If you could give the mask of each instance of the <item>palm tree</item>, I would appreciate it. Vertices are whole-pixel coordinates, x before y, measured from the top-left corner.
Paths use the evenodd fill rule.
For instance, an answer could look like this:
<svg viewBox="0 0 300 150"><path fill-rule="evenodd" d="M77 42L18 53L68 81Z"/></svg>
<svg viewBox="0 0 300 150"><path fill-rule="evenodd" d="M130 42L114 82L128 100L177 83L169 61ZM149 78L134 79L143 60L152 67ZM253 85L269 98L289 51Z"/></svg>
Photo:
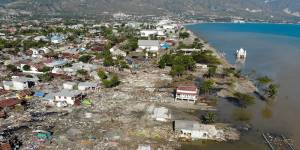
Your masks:
<svg viewBox="0 0 300 150"><path fill-rule="evenodd" d="M212 90L214 85L214 81L212 80L205 80L202 84L200 88L203 90L204 90L206 96L207 92L209 94L211 90Z"/></svg>
<svg viewBox="0 0 300 150"><path fill-rule="evenodd" d="M210 124L215 123L216 118L216 114L212 112L208 112L206 115L202 115L202 118L201 119L204 124Z"/></svg>
<svg viewBox="0 0 300 150"><path fill-rule="evenodd" d="M265 91L269 98L273 98L277 95L278 91L278 86L274 84L270 84L266 90Z"/></svg>

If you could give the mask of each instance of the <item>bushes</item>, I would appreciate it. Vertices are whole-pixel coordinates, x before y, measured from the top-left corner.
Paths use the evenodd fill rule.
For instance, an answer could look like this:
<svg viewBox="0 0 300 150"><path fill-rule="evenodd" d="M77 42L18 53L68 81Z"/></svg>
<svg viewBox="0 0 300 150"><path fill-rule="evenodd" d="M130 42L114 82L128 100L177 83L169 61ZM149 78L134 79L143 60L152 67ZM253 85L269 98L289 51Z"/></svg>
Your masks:
<svg viewBox="0 0 300 150"><path fill-rule="evenodd" d="M98 70L97 75L98 73L99 78L103 80L106 79L107 79L107 75L106 74L103 70Z"/></svg>
<svg viewBox="0 0 300 150"><path fill-rule="evenodd" d="M25 71L30 71L31 69L32 68L28 65L25 65L21 68Z"/></svg>
<svg viewBox="0 0 300 150"><path fill-rule="evenodd" d="M187 32L180 32L179 34L179 38L184 39L189 38L190 34Z"/></svg>
<svg viewBox="0 0 300 150"><path fill-rule="evenodd" d="M238 92L234 93L234 96L240 105L241 107L245 108L251 105L255 104L255 98L253 96L246 94Z"/></svg>
<svg viewBox="0 0 300 150"><path fill-rule="evenodd" d="M195 62L191 56L189 56L181 54L171 54L173 55L165 54L161 59L158 64L160 68L164 68L166 66L171 66L172 68L171 72L169 73L173 76L180 76L185 72L183 71L192 70L195 68Z"/></svg>
<svg viewBox="0 0 300 150"><path fill-rule="evenodd" d="M211 51L205 51L201 52L194 52L193 51L192 56L195 62L196 61L198 63L213 65L217 65L221 64L220 60L215 56L213 55Z"/></svg>
<svg viewBox="0 0 300 150"><path fill-rule="evenodd" d="M10 64L6 66L8 70L10 70L12 72L17 72L18 70L16 66L11 64Z"/></svg>
<svg viewBox="0 0 300 150"><path fill-rule="evenodd" d="M120 83L120 81L117 75L116 74L112 74L110 79L108 79L108 77L105 72L106 71L100 70L99 69L97 73L102 82L105 87L106 88L110 88L118 86Z"/></svg>
<svg viewBox="0 0 300 150"><path fill-rule="evenodd" d="M86 63L88 63L92 57L93 56L88 55L84 55L80 57L79 60L80 61Z"/></svg>
<svg viewBox="0 0 300 150"><path fill-rule="evenodd" d="M44 67L38 71L42 72L48 72L52 69L51 68L46 66Z"/></svg>
<svg viewBox="0 0 300 150"><path fill-rule="evenodd" d="M43 82L47 82L52 81L53 77L48 73L44 73L46 74L42 74L37 77Z"/></svg>
<svg viewBox="0 0 300 150"><path fill-rule="evenodd" d="M202 115L201 118L202 122L205 124L211 124L215 123L216 118L216 114L212 112L208 112L206 115Z"/></svg>
<svg viewBox="0 0 300 150"><path fill-rule="evenodd" d="M82 69L78 70L77 69L77 74L80 75L84 76L88 75L88 72L86 70Z"/></svg>
<svg viewBox="0 0 300 150"><path fill-rule="evenodd" d="M102 80L103 84L106 88L110 88L118 86L120 83L118 76L114 74L114 76L113 74L110 80L106 79Z"/></svg>

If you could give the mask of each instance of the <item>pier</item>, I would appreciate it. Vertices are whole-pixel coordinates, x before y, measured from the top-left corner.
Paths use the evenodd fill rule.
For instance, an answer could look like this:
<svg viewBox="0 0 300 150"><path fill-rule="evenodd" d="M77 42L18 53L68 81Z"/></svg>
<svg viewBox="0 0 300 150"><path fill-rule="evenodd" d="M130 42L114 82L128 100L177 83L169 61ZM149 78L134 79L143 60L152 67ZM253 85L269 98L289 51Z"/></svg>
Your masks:
<svg viewBox="0 0 300 150"><path fill-rule="evenodd" d="M295 150L292 143L292 140L287 138L283 135L277 135L270 133L262 133L262 135L266 143L270 149L271 150Z"/></svg>

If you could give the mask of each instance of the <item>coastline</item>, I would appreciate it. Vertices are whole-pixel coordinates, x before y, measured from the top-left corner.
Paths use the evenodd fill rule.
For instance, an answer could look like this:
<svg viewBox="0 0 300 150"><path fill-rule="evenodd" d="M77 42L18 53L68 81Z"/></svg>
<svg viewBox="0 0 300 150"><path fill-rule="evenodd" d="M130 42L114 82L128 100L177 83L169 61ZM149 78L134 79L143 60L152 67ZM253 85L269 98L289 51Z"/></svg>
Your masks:
<svg viewBox="0 0 300 150"><path fill-rule="evenodd" d="M216 54L217 58L219 58L221 62L221 65L224 67L233 67L233 65L229 63L227 59L223 56L221 55L217 49L207 42L202 38L201 37L196 35L197 34L188 29L186 29L187 31L190 35L192 39L198 38L203 44L205 50L211 50L214 54L215 56Z"/></svg>
<svg viewBox="0 0 300 150"><path fill-rule="evenodd" d="M221 83L221 82L225 83L230 80L233 79L235 80L235 84L234 82L235 87L227 86L219 86L224 89L217 93L218 96L224 98L228 97L232 97L235 92L246 93L253 93L258 90L253 82L249 79L245 77L241 78L233 77L229 78L221 79L214 79L216 80ZM216 57L221 61L220 67L223 69L224 68L235 68L233 64L230 64L228 60L223 56L219 53L219 51L207 42L202 38L201 37L196 35L196 33L195 33L190 30L185 28L188 33L190 33L190 38L193 39L198 38L203 44L205 50L211 50Z"/></svg>
<svg viewBox="0 0 300 150"><path fill-rule="evenodd" d="M281 24L286 25L284 24L289 25L300 25L300 23L281 23L265 22L246 22L242 23L226 22L194 22L190 23L184 23L183 26L187 26L201 24Z"/></svg>

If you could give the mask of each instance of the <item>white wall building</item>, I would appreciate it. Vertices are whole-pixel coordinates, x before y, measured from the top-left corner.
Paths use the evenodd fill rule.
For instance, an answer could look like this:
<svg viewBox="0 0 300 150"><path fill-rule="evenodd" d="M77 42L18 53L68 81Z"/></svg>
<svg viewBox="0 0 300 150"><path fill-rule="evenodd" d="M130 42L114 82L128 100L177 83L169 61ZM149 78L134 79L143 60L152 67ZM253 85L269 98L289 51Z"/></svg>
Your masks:
<svg viewBox="0 0 300 150"><path fill-rule="evenodd" d="M88 82L80 82L78 85L78 90L84 91L91 90L95 90L99 89L99 84L98 83Z"/></svg>
<svg viewBox="0 0 300 150"><path fill-rule="evenodd" d="M152 35L157 35L158 33L158 31L156 30L141 30L140 33L141 37L148 37Z"/></svg>
<svg viewBox="0 0 300 150"><path fill-rule="evenodd" d="M121 56L126 57L127 56L126 52L123 51L116 47L112 47L110 50L111 54L114 56Z"/></svg>
<svg viewBox="0 0 300 150"><path fill-rule="evenodd" d="M176 94L175 101L181 101L179 100L184 101L193 102L195 103L198 97L198 92L199 94L198 88L195 86L179 86L176 90Z"/></svg>
<svg viewBox="0 0 300 150"><path fill-rule="evenodd" d="M201 124L196 121L177 120L175 120L174 127L175 132L179 134L180 137L189 138L194 139L192 140L199 139L209 139L213 140L220 139L220 131L215 128L215 125L211 125Z"/></svg>
<svg viewBox="0 0 300 150"><path fill-rule="evenodd" d="M164 107L158 107L160 108L155 108L153 109L153 113L151 117L157 121L165 122L169 120L170 118L171 120L171 115L168 109Z"/></svg>
<svg viewBox="0 0 300 150"><path fill-rule="evenodd" d="M63 82L63 87L64 89L73 90L77 84L76 82L65 82L64 84Z"/></svg>
<svg viewBox="0 0 300 150"><path fill-rule="evenodd" d="M139 48L142 49L143 49L149 52L158 52L160 48L160 44L158 40L139 40L138 43Z"/></svg>
<svg viewBox="0 0 300 150"><path fill-rule="evenodd" d="M75 104L76 101L80 101L82 98L82 93L80 91L74 90L68 90L64 89L60 91L61 92L55 93L54 100L55 103L56 101L57 105L58 106L66 106L63 104L71 105L71 106Z"/></svg>
<svg viewBox="0 0 300 150"><path fill-rule="evenodd" d="M50 52L50 50L48 48L44 47L42 48L36 49L32 48L30 49L32 52L32 57L37 58L42 58L44 54L46 54Z"/></svg>
<svg viewBox="0 0 300 150"><path fill-rule="evenodd" d="M34 79L30 78L22 77L17 77L13 76L12 79L12 81L3 81L3 88L6 90L23 90L31 88L35 83Z"/></svg>

